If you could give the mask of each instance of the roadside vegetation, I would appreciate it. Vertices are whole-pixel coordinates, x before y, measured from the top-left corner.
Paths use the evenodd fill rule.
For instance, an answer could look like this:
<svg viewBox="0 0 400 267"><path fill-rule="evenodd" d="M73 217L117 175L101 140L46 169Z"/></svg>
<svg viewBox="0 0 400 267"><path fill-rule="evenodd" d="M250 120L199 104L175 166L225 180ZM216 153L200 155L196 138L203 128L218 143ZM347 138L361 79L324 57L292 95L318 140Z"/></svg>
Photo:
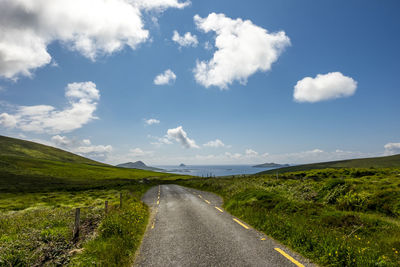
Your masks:
<svg viewBox="0 0 400 267"><path fill-rule="evenodd" d="M184 179L189 177L170 174L139 170L118 168L87 159L58 149L26 141L0 136L0 266L129 266L139 245L148 220L148 209L140 200L145 191L160 180L177 179ZM73 241L74 216L75 208L81 208L79 240ZM119 207L119 194L123 193L123 206ZM109 212L105 214L105 200L109 202Z"/></svg>
<svg viewBox="0 0 400 267"><path fill-rule="evenodd" d="M151 186L137 183L136 185L126 186L117 189L91 190L75 192L65 191L42 193L15 194L9 193L5 195L1 194L0 205L0 266L35 266L74 265L87 266L95 265L106 266L128 266L140 242L141 238L147 225L148 209L140 200L141 195ZM74 213L78 206L81 210L79 241L73 242ZM119 192L123 192L123 207L119 208ZM105 200L109 201L109 212L105 214Z"/></svg>
<svg viewBox="0 0 400 267"><path fill-rule="evenodd" d="M362 169L342 168L282 173L278 178L274 175L262 175L258 174L243 178L196 179L179 181L178 184L216 193L222 196L224 200L224 208L231 213L254 227L295 250L319 264L326 266L400 266L400 169L392 168L381 169L367 168Z"/></svg>

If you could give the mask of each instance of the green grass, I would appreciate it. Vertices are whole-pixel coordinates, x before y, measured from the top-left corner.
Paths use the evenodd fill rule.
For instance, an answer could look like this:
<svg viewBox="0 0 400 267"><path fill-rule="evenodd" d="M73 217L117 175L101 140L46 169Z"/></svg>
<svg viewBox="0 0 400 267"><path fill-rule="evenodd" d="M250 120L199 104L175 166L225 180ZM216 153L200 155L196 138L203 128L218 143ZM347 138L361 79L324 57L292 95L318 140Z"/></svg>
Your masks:
<svg viewBox="0 0 400 267"><path fill-rule="evenodd" d="M148 217L148 208L139 200L145 191L160 180L186 179L191 176L185 176L140 170L119 168L97 162L54 148L26 141L0 136L0 266L58 266L62 265L83 266L129 266L138 247L146 226ZM74 211L77 207L81 208L81 234L78 243L72 242ZM104 201L108 199L111 210L106 216L104 212ZM123 209L118 208L120 191L124 194Z"/></svg>
<svg viewBox="0 0 400 267"><path fill-rule="evenodd" d="M133 198L125 198L122 209L113 209L102 221L97 232L98 234L95 238L88 241L83 245L84 251L73 258L70 265L85 266L128 266L133 264L133 257L141 242L142 237L145 231L149 216L148 207L137 199Z"/></svg>
<svg viewBox="0 0 400 267"><path fill-rule="evenodd" d="M141 179L145 179L149 180L153 179L173 180L178 178L182 179L190 177L186 176L133 169L119 168L97 162L62 150L39 144L22 140L0 136L0 193L5 193L16 192L14 193L48 192L62 190L77 190L100 189L122 186L136 183L135 180Z"/></svg>
<svg viewBox="0 0 400 267"><path fill-rule="evenodd" d="M129 184L139 179L166 179L187 178L187 176L141 170L119 168L108 166L93 165L81 163L76 163L48 160L9 156L0 156L0 192L36 192L60 190L84 190L92 188L107 188L111 186L115 186Z"/></svg>
<svg viewBox="0 0 400 267"><path fill-rule="evenodd" d="M326 266L400 266L400 169L346 169L332 169L285 173L277 179L275 175L254 175L246 178L216 179L198 179L179 181L179 184L217 193L223 197L225 209L254 227L295 250L319 264Z"/></svg>
<svg viewBox="0 0 400 267"><path fill-rule="evenodd" d="M400 168L400 154L398 155L371 158L355 159L337 161L317 163L300 165L287 167L265 171L260 174L275 174L276 172L281 173L287 172L304 171L316 169L335 168L392 168L392 167L396 168Z"/></svg>
<svg viewBox="0 0 400 267"><path fill-rule="evenodd" d="M0 154L3 156L8 156L29 158L51 160L68 162L81 163L91 164L98 165L107 165L105 164L88 159L63 150L29 141L13 138L2 136L0 134Z"/></svg>
<svg viewBox="0 0 400 267"><path fill-rule="evenodd" d="M47 193L15 194L9 193L0 199L0 266L25 266L80 265L87 266L95 264L105 266L115 266L118 261L120 266L127 266L139 244L147 223L148 211L146 206L140 202L140 197L151 185L138 184L134 186L126 186L117 190L93 190L74 192L55 192ZM81 232L79 242L75 243L72 240L75 207L81 207ZM104 200L109 200L110 211L106 216L104 210ZM119 210L119 192L123 192L123 208ZM72 253L77 250L80 253Z"/></svg>

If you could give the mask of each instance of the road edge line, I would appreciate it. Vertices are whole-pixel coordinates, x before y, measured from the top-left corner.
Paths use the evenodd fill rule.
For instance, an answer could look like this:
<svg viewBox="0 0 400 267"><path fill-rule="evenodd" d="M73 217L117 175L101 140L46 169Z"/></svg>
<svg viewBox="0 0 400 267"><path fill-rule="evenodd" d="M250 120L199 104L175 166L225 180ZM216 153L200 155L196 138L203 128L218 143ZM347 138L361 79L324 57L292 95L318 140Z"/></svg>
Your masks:
<svg viewBox="0 0 400 267"><path fill-rule="evenodd" d="M233 218L234 221L246 229L249 229L249 227L238 220L239 219Z"/></svg>
<svg viewBox="0 0 400 267"><path fill-rule="evenodd" d="M296 260L291 256L282 250L283 249L277 248L273 248L277 251L293 263L297 266L300 267L305 267L305 266Z"/></svg>

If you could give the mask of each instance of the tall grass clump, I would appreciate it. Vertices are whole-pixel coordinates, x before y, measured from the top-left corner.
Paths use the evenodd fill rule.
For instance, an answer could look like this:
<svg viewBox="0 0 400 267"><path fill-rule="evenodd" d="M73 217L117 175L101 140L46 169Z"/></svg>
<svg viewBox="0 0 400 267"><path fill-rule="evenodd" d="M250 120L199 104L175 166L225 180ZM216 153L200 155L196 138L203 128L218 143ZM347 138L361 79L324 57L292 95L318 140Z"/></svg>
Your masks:
<svg viewBox="0 0 400 267"><path fill-rule="evenodd" d="M147 224L149 214L147 206L139 201L139 199L130 197L125 197L122 208L116 207L112 208L102 221L98 229L97 234L94 238L83 244L83 252L77 255L72 260L70 266L127 266L132 264L133 256L139 246Z"/></svg>

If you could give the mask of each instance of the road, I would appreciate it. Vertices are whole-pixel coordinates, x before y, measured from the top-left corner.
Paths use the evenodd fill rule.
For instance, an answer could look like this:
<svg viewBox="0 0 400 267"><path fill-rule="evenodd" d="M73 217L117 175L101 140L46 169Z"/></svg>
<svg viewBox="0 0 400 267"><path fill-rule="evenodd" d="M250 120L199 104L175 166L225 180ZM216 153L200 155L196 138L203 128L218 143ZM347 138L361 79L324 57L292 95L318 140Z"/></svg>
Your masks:
<svg viewBox="0 0 400 267"><path fill-rule="evenodd" d="M263 234L257 231L228 213L221 208L222 202L221 198L213 194L175 185L162 185L151 188L144 196L143 200L151 209L150 222L135 262L134 266L313 266L310 262Z"/></svg>

